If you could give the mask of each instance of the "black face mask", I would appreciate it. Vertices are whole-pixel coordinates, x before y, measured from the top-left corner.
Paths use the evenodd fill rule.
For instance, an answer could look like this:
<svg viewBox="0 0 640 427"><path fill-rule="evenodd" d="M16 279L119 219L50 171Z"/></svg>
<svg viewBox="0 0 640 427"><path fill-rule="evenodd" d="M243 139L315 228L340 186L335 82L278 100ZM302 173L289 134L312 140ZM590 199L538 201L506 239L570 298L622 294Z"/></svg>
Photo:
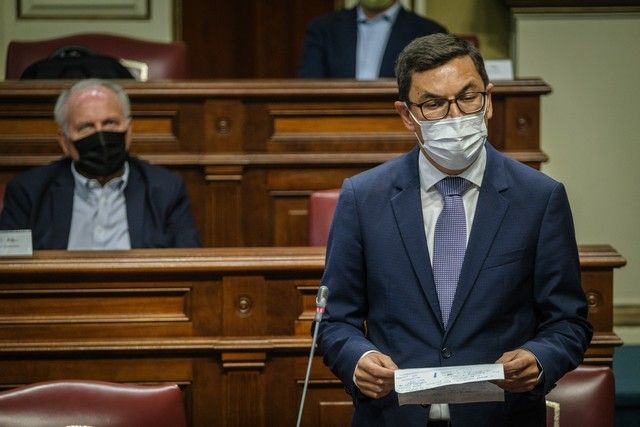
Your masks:
<svg viewBox="0 0 640 427"><path fill-rule="evenodd" d="M79 160L74 163L79 173L92 178L109 176L122 169L127 156L127 152L125 146L125 140L126 132L97 132L85 137L77 140L73 142L79 154Z"/></svg>

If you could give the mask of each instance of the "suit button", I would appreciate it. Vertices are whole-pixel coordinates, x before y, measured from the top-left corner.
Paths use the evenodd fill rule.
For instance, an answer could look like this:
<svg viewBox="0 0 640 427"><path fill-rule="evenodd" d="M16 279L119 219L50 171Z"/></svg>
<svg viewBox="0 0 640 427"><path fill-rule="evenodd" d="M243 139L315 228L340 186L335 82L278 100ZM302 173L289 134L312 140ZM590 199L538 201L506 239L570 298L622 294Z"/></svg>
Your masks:
<svg viewBox="0 0 640 427"><path fill-rule="evenodd" d="M450 349L445 347L445 348L442 349L441 352L442 357L446 359L450 358L452 355L452 353Z"/></svg>

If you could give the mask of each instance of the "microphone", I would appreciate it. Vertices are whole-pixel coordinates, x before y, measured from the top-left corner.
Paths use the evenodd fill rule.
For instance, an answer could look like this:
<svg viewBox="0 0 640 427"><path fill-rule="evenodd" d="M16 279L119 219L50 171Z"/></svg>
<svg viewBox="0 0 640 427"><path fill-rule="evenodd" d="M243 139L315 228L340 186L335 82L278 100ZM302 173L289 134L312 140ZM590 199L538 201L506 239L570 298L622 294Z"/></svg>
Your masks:
<svg viewBox="0 0 640 427"><path fill-rule="evenodd" d="M300 404L296 427L300 427L308 384L309 380L311 367L316 344L319 327L321 320L327 304L329 290L327 286L321 285L318 290L316 298L316 313L314 317L314 330L307 367L303 388L303 391Z"/></svg>
<svg viewBox="0 0 640 427"><path fill-rule="evenodd" d="M329 291L327 286L322 285L319 289L317 294L316 301L316 313L313 321L319 323L321 320L327 304L327 300Z"/></svg>

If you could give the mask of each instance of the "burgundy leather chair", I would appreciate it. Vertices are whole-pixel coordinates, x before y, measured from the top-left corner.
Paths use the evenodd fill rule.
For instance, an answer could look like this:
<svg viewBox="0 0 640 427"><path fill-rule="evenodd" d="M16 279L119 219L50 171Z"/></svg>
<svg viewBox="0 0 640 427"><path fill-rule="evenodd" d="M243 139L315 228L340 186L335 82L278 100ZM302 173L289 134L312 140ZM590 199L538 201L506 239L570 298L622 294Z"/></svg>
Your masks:
<svg viewBox="0 0 640 427"><path fill-rule="evenodd" d="M114 34L98 33L83 33L63 37L33 41L11 41L8 46L6 62L6 79L19 79L24 70L33 63L47 57L58 48L74 45L86 47L100 54L120 59L126 59L145 63L148 67L148 79L184 79L188 77L187 45L179 41L166 43L143 40Z"/></svg>
<svg viewBox="0 0 640 427"><path fill-rule="evenodd" d="M177 385L160 385L144 386L93 381L70 380L35 383L6 391L0 393L0 427L55 427L75 425L98 427L104 426L115 427L187 427L182 393Z"/></svg>
<svg viewBox="0 0 640 427"><path fill-rule="evenodd" d="M339 189L314 191L309 198L308 205L308 226L309 246L326 246L329 232L334 212L340 192Z"/></svg>
<svg viewBox="0 0 640 427"><path fill-rule="evenodd" d="M580 365L579 367L568 373L558 381L557 385L547 396L547 427L587 427L591 426L606 427L613 427L615 416L615 390L613 372L609 367L601 366Z"/></svg>

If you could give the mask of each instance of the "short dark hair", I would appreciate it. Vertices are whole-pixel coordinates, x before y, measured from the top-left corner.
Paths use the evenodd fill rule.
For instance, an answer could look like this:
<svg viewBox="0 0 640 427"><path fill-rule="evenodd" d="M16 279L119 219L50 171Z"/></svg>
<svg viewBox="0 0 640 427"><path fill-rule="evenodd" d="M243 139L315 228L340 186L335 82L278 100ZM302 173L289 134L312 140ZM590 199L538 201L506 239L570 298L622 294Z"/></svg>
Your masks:
<svg viewBox="0 0 640 427"><path fill-rule="evenodd" d="M489 83L483 60L477 48L467 41L450 34L438 33L421 37L414 40L404 48L397 59L395 67L400 100L406 102L408 99L413 72L421 72L436 68L457 57L468 56L472 59L477 70L485 86Z"/></svg>

